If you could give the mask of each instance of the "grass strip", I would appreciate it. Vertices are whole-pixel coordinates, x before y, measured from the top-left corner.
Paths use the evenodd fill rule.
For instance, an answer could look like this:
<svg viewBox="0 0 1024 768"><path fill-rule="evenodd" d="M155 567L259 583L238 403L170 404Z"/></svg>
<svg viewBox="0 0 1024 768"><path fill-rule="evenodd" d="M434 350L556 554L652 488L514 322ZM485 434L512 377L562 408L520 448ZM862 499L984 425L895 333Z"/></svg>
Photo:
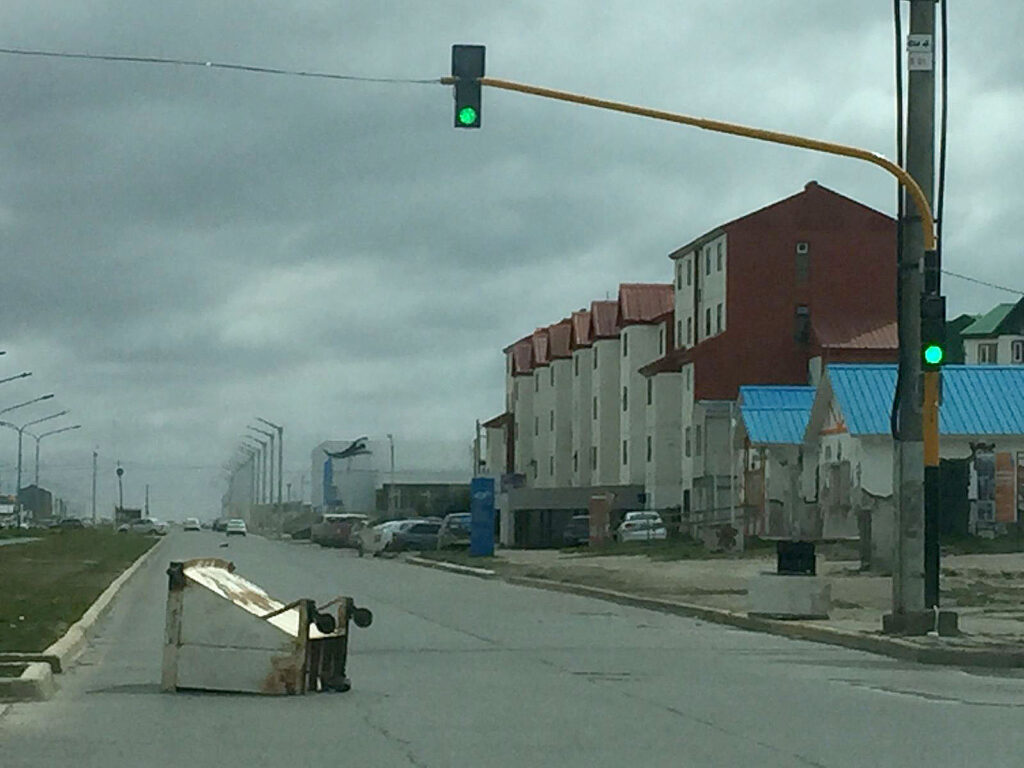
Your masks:
<svg viewBox="0 0 1024 768"><path fill-rule="evenodd" d="M142 554L157 542L155 538L132 533L117 534L108 528L47 531L40 540L14 546L0 547L0 651L38 652L49 646L77 621L108 585Z"/></svg>

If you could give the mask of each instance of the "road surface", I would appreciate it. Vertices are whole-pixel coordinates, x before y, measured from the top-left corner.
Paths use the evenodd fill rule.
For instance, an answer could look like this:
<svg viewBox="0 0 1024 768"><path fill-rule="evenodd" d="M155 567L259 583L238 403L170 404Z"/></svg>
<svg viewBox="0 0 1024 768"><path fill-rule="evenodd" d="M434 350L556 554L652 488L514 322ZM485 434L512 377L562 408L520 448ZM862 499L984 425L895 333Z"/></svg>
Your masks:
<svg viewBox="0 0 1024 768"><path fill-rule="evenodd" d="M60 678L61 690L53 701L0 708L0 764L7 768L69 766L88 768L310 766L528 766L645 768L655 766L832 767L923 766L1018 766L1024 764L1019 726L1024 712L1024 678L1011 674L982 674L909 664L844 649L757 634L581 597L459 576L390 560L359 559L352 553L254 537L233 538L225 550L221 534L174 532L120 595L77 664ZM354 630L349 667L352 692L291 697L160 692L158 688L168 561L210 555L232 558L240 573L285 600L308 596L322 601L343 591L375 611L373 627Z"/></svg>

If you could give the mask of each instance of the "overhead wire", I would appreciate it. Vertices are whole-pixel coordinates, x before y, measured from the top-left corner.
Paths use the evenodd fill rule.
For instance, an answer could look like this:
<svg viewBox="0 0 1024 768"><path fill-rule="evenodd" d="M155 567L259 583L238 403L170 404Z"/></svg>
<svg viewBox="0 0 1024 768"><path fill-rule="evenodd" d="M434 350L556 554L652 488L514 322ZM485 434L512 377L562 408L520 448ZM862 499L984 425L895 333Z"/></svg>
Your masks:
<svg viewBox="0 0 1024 768"><path fill-rule="evenodd" d="M94 54L36 49L0 48L0 54L50 58L139 63L209 68L255 73L356 82L398 84L440 84L440 78L417 78L375 77L292 69L211 61L164 57Z"/></svg>

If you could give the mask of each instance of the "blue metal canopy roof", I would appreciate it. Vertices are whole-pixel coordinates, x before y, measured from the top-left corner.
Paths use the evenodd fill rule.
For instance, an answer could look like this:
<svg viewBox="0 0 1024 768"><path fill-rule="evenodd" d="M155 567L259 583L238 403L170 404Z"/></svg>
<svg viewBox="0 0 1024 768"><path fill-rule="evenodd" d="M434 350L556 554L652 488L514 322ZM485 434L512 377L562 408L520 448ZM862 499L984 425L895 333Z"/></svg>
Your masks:
<svg viewBox="0 0 1024 768"><path fill-rule="evenodd" d="M1024 366L968 365L946 365L942 371L943 398L940 409L940 433L948 435L973 435L1024 434ZM893 364L828 364L827 374L850 434L890 434L890 416L897 375L897 366Z"/></svg>
<svg viewBox="0 0 1024 768"><path fill-rule="evenodd" d="M740 386L740 409L749 440L753 444L801 444L806 429L815 395L815 388L807 386Z"/></svg>

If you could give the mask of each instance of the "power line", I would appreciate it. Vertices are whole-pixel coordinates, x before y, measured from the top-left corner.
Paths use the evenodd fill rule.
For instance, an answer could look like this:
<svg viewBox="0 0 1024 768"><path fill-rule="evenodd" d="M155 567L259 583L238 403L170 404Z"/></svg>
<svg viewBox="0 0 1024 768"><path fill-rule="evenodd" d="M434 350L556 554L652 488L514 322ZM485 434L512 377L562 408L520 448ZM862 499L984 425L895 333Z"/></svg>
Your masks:
<svg viewBox="0 0 1024 768"><path fill-rule="evenodd" d="M1019 296L1024 295L1024 290L1017 289L985 281L945 269L940 270L944 274L964 280L969 282L1015 294Z"/></svg>
<svg viewBox="0 0 1024 768"><path fill-rule="evenodd" d="M0 48L0 54L53 58L135 63L187 66L289 76L325 79L355 82L419 84L440 84L440 78L421 79L407 78L373 77L270 67L210 61L144 56L133 56L102 54L92 54L29 49Z"/></svg>

